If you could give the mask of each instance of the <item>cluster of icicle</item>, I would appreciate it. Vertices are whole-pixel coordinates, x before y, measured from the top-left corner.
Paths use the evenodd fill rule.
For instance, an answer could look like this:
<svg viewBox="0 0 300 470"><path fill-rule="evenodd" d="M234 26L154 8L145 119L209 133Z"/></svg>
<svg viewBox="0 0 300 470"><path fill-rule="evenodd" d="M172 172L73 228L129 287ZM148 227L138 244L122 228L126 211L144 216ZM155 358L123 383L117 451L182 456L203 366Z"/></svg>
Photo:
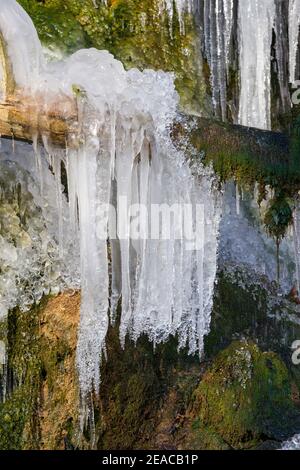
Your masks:
<svg viewBox="0 0 300 470"><path fill-rule="evenodd" d="M236 115L236 122L243 125L265 129L270 129L271 125L271 52L274 30L276 38L275 47L282 107L290 106L289 89L289 83L294 84L299 77L297 73L297 58L299 51L300 0L290 0L286 2L281 0L238 0L236 4L233 0L204 0L202 15L204 45L203 50L210 66L213 106L216 115L226 120L227 114L227 91L229 83L229 72L235 61L239 62L240 91L238 111ZM238 58L234 57L233 50L233 37L235 30L238 50ZM289 57L289 68L286 63L286 57ZM235 5L237 5L237 12L235 15Z"/></svg>
<svg viewBox="0 0 300 470"><path fill-rule="evenodd" d="M204 50L210 67L211 75L212 97L214 111L221 116L223 120L226 120L227 112L227 84L229 76L231 34L233 25L233 0L204 0ZM221 110L220 114L218 111L219 107Z"/></svg>
<svg viewBox="0 0 300 470"><path fill-rule="evenodd" d="M195 13L199 16L198 21L202 26L203 32L203 42L202 49L210 67L212 98L212 105L216 115L226 121L228 114L228 104L227 99L231 68L235 68L235 61L239 61L239 79L240 91L238 112L232 109L232 113L237 123L247 126L265 129L271 129L271 47L275 45L278 78L283 109L286 110L291 104L289 96L289 84L294 85L300 78L298 70L299 66L299 55L300 0L236 0L204 0L199 3L188 0L176 0L175 5L179 18L181 32L184 34L184 12ZM172 20L174 5L174 1L167 0L164 4ZM233 38L235 30L238 50L238 58L233 55ZM273 31L277 41L273 44ZM289 66L287 66L286 57L289 57Z"/></svg>
<svg viewBox="0 0 300 470"><path fill-rule="evenodd" d="M192 12L193 4L193 0L160 0L161 4L159 5L166 10L170 18L170 23L172 23L172 19L174 14L174 9L175 7L178 17L180 30L181 34L185 34L184 21L184 14L186 13L190 13Z"/></svg>
<svg viewBox="0 0 300 470"><path fill-rule="evenodd" d="M34 151L31 145L20 143L12 143L3 139L0 148L0 300L0 320L4 319L10 309L18 307L23 311L29 310L34 303L38 303L44 295L55 294L66 288L78 289L80 285L79 264L74 255L78 243L69 227L68 207L66 201L61 196L61 185L57 187L58 182L50 170L47 160L47 155ZM64 257L61 256L61 246L58 239L57 224L58 219L64 231Z"/></svg>
<svg viewBox="0 0 300 470"><path fill-rule="evenodd" d="M121 301L120 338L123 345L127 334L136 341L140 335L145 334L156 344L166 340L171 335L178 335L180 348L187 345L191 353L202 352L204 336L209 330L213 291L216 272L217 238L219 219L219 208L210 171L199 166L197 174L193 174L182 153L175 149L170 139L170 127L176 115L178 100L171 74L146 70L142 72L135 69L126 72L121 64L107 52L94 49L82 50L58 63L44 64L40 44L31 20L14 0L1 0L0 27L10 47L9 52L18 84L29 89L46 110L53 100L76 99L80 133L77 146L59 150L44 139L50 165L56 182L53 186L59 214L56 235L63 258L66 251L65 244L66 216L63 208L67 202L61 186L61 168L65 168L67 176L69 211L67 229L72 231L80 246L81 314L77 353L77 360L82 395L86 396L93 388L98 389L100 381L99 371L109 320L115 321L118 302ZM176 239L171 235L169 240L143 238L132 241L130 235L130 206L137 203L144 205L149 211L152 204L201 204L204 209L204 220L200 230L202 250L186 251L185 239ZM105 215L105 234L99 237L98 226L100 209L107 203L114 203L118 214L121 210L126 214L124 222L125 238L110 238L111 222L109 214ZM73 255L79 255L75 242ZM22 43L22 55L18 49L18 43ZM125 208L120 206L120 200L125 200ZM41 156L37 153L37 160L41 166Z"/></svg>

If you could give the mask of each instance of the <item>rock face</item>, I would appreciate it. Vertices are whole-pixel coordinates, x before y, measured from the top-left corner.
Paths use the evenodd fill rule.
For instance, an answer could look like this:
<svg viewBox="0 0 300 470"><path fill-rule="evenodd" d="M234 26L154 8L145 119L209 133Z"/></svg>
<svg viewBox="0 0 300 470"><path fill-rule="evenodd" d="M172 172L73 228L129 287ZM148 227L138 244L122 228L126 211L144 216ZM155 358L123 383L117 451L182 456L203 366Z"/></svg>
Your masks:
<svg viewBox="0 0 300 470"><path fill-rule="evenodd" d="M2 326L1 331L7 338L8 361L1 382L5 387L5 399L0 406L0 449L72 449L76 448L123 449L141 448L170 449L209 449L252 448L270 439L278 443L299 431L300 425L296 408L299 397L298 387L291 367L287 367L277 354L270 352L267 342L262 350L249 339L230 344L232 338L240 333L241 338L246 332L246 323L251 321L251 307L255 302L254 292L243 293L249 305L248 318L243 325L226 320L216 334L216 325L225 312L216 301L211 337L207 341L207 358L200 363L198 357L189 357L184 350L178 354L175 338L153 350L152 344L143 336L136 345L127 340L124 351L120 345L117 328L110 328L107 340L107 359L102 366L102 382L98 397L93 397L94 420L80 432L80 408L75 359L75 351L80 302L80 294L68 293L44 300L41 305L24 314L16 310L10 313L7 324ZM272 321L261 314L260 330L271 328ZM220 279L218 289L222 296L231 283ZM233 304L225 295L223 302L229 310ZM212 351L224 347L226 343L230 345L216 356ZM292 335L292 327L285 326L285 331ZM240 311L236 310L232 317L240 317ZM233 285L231 294L238 295ZM254 337L248 330L248 338Z"/></svg>
<svg viewBox="0 0 300 470"><path fill-rule="evenodd" d="M5 396L1 405L0 418L0 449L17 449L40 448L57 449L62 448L72 422L77 419L79 406L76 378L75 355L77 328L79 317L79 295L66 295L48 300L44 299L39 307L34 308L29 312L23 313L16 309L10 313L4 329L6 334L7 348L7 363L4 369L5 377L1 379L5 387Z"/></svg>

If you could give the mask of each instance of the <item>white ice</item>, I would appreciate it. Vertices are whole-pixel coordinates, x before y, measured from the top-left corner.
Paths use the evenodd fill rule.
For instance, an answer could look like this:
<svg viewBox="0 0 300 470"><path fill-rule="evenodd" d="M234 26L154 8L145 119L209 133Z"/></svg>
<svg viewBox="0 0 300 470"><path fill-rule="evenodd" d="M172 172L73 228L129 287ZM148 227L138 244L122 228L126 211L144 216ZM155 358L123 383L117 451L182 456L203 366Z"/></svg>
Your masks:
<svg viewBox="0 0 300 470"><path fill-rule="evenodd" d="M80 257L81 297L81 314L77 353L77 361L82 397L99 388L101 355L105 352L105 341L110 315L113 322L116 316L116 305L121 298L120 340L123 344L127 334L135 340L144 332L156 344L167 339L170 334L178 334L180 347L188 346L190 352L202 353L204 337L209 329L216 269L219 211L218 198L214 189L211 171L200 164L193 171L186 161L184 153L175 148L170 137L170 130L177 113L178 99L172 74L147 70L143 72L133 69L128 71L106 51L92 49L79 51L64 60L38 68L40 47L30 20L15 1L5 2L7 16L2 16L1 28L7 32L21 17L27 34L23 38L23 66L20 56L13 48L9 48L11 61L18 71L33 64L34 71L30 83L25 80L19 83L36 95L37 102L43 95L43 107L55 100L75 100L78 111L78 123L77 148L70 144L63 152L47 142L48 159L53 175L52 198L59 213L54 223L60 253L64 262ZM186 240L175 240L175 231L182 230L174 221L171 225L171 236L168 240L154 239L132 240L130 206L134 203L143 203L149 212L153 204L198 204L202 207L203 221L199 229L202 248L195 252L186 249ZM123 216L122 226L127 236L121 239L111 239L111 216L104 217L104 236L99 236L99 215L102 205L114 200L118 214ZM36 166L42 195L46 190L45 170L41 172L41 154L36 150ZM62 191L61 180L61 164L66 168L68 184L68 201ZM73 234L75 250L70 252L69 234ZM80 247L79 254L75 242L78 238ZM122 209L122 197L128 200ZM69 208L67 215L64 210L67 201ZM14 34L6 39L14 42ZM108 294L110 281L112 293Z"/></svg>
<svg viewBox="0 0 300 470"><path fill-rule="evenodd" d="M300 24L300 0L290 0L289 9L289 59L290 79L290 83L294 84L296 80L300 78L296 76L296 64L297 54L299 50L299 38L300 30L299 32Z"/></svg>
<svg viewBox="0 0 300 470"><path fill-rule="evenodd" d="M275 16L275 5L274 0L239 0L239 26L240 88L239 123L246 126L267 129L271 129L271 56L272 32Z"/></svg>

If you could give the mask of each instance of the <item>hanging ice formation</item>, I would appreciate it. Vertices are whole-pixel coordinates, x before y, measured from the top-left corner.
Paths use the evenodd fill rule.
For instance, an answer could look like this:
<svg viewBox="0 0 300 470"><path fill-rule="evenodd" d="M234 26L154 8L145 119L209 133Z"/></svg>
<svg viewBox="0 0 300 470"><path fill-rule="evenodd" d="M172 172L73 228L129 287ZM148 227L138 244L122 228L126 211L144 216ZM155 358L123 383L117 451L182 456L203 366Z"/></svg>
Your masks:
<svg viewBox="0 0 300 470"><path fill-rule="evenodd" d="M121 298L120 338L123 344L127 333L135 340L144 332L156 344L165 340L171 335L178 334L180 348L187 344L190 352L203 351L203 337L209 330L213 291L216 272L217 238L219 219L219 208L210 171L199 165L197 174L190 169L182 152L174 148L169 135L171 126L176 114L178 100L171 74L146 70L142 72L135 69L126 72L121 64L107 52L91 49L79 51L64 61L45 66L34 79L24 84L25 75L21 77L20 85L34 89L41 108L51 106L51 100L76 99L79 119L77 135L69 135L69 146L65 151L58 150L45 140L50 165L56 179L54 187L60 217L56 235L62 256L65 257L66 225L62 210L67 201L62 191L60 174L62 166L66 169L68 185L69 226L75 239L80 238L81 315L77 353L77 361L82 394L87 395L93 388L98 389L101 355L105 350L105 339L110 318L115 321L117 303ZM200 225L196 226L195 212L189 214L197 233L199 248L194 251L183 236L184 225L174 217L169 236L163 237L161 226L155 236L151 236L153 207L172 208L175 203L184 208L200 206ZM21 17L27 31L32 23L15 1L2 0L1 9L1 27L4 33L14 27L14 21ZM31 64L32 43L30 35L23 39L23 64ZM147 214L139 223L139 238L135 239L131 222L137 221L136 204ZM104 207L113 202L117 215L118 238L113 235L115 219ZM10 59L15 63L14 51L12 49ZM2 28L8 17L11 23ZM77 255L77 248L75 243L73 257ZM42 159L36 158L40 168ZM34 42L36 33L32 31Z"/></svg>
<svg viewBox="0 0 300 470"><path fill-rule="evenodd" d="M275 5L274 0L254 0L250 2L247 0L239 0L240 58L240 83L241 89L240 96L239 121L242 125L266 129L271 129L271 56L272 32L275 15Z"/></svg>
<svg viewBox="0 0 300 470"><path fill-rule="evenodd" d="M289 9L289 46L290 50L289 57L290 82L290 83L294 84L300 78L299 69L297 72L297 56L299 53L299 48L300 26L300 0L290 0Z"/></svg>
<svg viewBox="0 0 300 470"><path fill-rule="evenodd" d="M227 116L227 83L230 60L230 48L233 20L233 0L204 0L204 50L210 67L212 94L212 102L215 114L225 120Z"/></svg>
<svg viewBox="0 0 300 470"><path fill-rule="evenodd" d="M191 14L193 1L191 0L159 0L162 2L161 6L166 9L167 12L170 18L170 22L172 23L172 21L174 13L174 8L175 8L178 15L179 24L181 33L184 34L185 30L184 29L184 13L187 12Z"/></svg>
<svg viewBox="0 0 300 470"><path fill-rule="evenodd" d="M296 279L297 283L296 288L297 286L298 296L300 293L300 204L298 200L296 203L296 207L294 211L293 220L293 236L295 253L296 273Z"/></svg>
<svg viewBox="0 0 300 470"><path fill-rule="evenodd" d="M224 120L228 119L228 102L227 98L231 67L235 70L234 59L231 49L233 36L236 37L239 54L239 69L240 81L239 111L236 120L239 124L266 129L271 127L270 105L271 101L271 56L272 34L275 17L275 0L254 1L242 0L237 0L237 19L235 15L236 3L232 0L203 0L203 47L204 53L210 67L210 78L212 94L212 103L214 114ZM278 44L279 55L283 45L280 37ZM279 32L282 25L279 19L277 23ZM281 67L281 81L283 81L283 72ZM284 92L283 84L281 83L282 96ZM237 36L234 28L238 29Z"/></svg>
<svg viewBox="0 0 300 470"><path fill-rule="evenodd" d="M299 28L300 24L300 0L291 0L286 2L281 0L235 0L203 0L198 11L202 28L203 53L209 64L213 111L216 116L224 120L228 118L228 102L227 98L230 75L230 69L236 70L236 58L231 48L232 40L236 41L238 52L239 86L240 90L239 97L235 97L239 110L237 117L233 108L232 117L240 124L265 129L271 129L271 49L274 45L276 60L276 71L280 90L281 112L286 112L291 105L289 83L294 83L300 76ZM286 61L289 56L289 65ZM273 44L274 36L275 32L275 43Z"/></svg>

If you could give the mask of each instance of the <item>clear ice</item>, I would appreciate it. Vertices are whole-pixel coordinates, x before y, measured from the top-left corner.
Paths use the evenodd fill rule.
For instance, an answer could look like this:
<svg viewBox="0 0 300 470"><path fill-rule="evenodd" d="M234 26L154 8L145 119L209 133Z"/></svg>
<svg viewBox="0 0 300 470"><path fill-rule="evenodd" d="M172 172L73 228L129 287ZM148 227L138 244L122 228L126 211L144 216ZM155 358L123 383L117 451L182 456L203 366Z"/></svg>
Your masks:
<svg viewBox="0 0 300 470"><path fill-rule="evenodd" d="M205 45L204 43L205 53L210 67L212 94L212 104L216 115L220 115L224 121L227 117L227 83L230 60L230 47L233 23L233 0L204 0L204 33Z"/></svg>
<svg viewBox="0 0 300 470"><path fill-rule="evenodd" d="M300 77L296 75L297 59L297 54L299 46L300 29L300 0L290 0L289 9L289 46L290 50L289 57L290 82L290 83L294 84Z"/></svg>
<svg viewBox="0 0 300 470"><path fill-rule="evenodd" d="M166 340L169 336L178 334L180 347L187 345L190 353L203 352L203 337L209 332L213 293L216 273L219 215L219 203L211 171L199 164L196 170L190 168L183 152L173 146L170 136L171 126L177 115L178 97L174 87L173 74L148 70L141 72L135 69L125 71L121 63L106 51L92 49L79 51L62 61L46 65L32 22L14 0L3 0L6 14L2 14L0 26L8 43L12 42L17 47L10 47L9 52L18 85L33 95L43 110L56 100L74 100L78 111L78 131L76 136L70 134L66 150L57 149L43 135L46 152L42 152L35 144L35 172L28 171L39 185L38 204L43 210L55 247L56 262L47 266L61 266L60 275L68 286L77 285L77 268L80 256L81 315L77 351L77 362L82 396L86 397L91 391L99 389L101 356L105 351L105 339L110 320L115 321L118 302L121 301L120 338L123 345L127 334L136 341L143 332L156 344ZM139 241L131 238L132 204L142 203L149 211L153 204L201 205L203 209L203 221L200 228L201 249L194 251L186 249L186 240L174 237L175 231L184 230L172 222L170 239L142 237ZM110 202L114 203L125 235L119 239L112 236L112 223L110 212L100 217L101 209ZM23 270L23 263L31 262L12 251L7 250L8 264L18 264L17 269ZM23 26L21 55L14 35L21 22ZM61 183L62 167L67 175L67 194ZM104 233L99 237L99 219ZM75 273L69 273L69 265L74 266ZM21 74L22 69L34 71ZM41 243L37 236L36 247ZM48 219L53 211L53 221ZM16 156L17 163L23 159ZM0 293L7 295L6 289ZM49 212L46 204L49 199Z"/></svg>
<svg viewBox="0 0 300 470"><path fill-rule="evenodd" d="M274 0L254 0L250 1L246 0L239 0L238 12L239 22L240 78L240 88L239 123L246 126L267 129L271 129L271 55L272 33L275 17L275 4Z"/></svg>

